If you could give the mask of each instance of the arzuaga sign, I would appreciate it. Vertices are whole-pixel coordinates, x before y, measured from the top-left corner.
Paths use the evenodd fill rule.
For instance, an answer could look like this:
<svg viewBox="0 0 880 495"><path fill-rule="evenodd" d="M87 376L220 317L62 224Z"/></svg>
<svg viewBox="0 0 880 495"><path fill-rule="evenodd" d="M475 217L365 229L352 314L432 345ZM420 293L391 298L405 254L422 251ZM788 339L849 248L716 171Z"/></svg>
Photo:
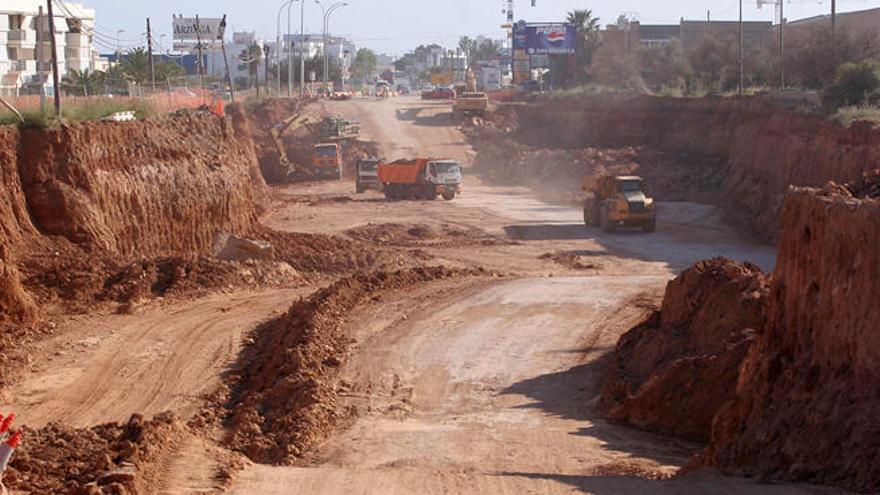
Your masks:
<svg viewBox="0 0 880 495"><path fill-rule="evenodd" d="M173 21L173 40L180 42L196 42L200 40L204 43L208 43L222 39L223 35L222 18L198 18L192 17L174 16Z"/></svg>

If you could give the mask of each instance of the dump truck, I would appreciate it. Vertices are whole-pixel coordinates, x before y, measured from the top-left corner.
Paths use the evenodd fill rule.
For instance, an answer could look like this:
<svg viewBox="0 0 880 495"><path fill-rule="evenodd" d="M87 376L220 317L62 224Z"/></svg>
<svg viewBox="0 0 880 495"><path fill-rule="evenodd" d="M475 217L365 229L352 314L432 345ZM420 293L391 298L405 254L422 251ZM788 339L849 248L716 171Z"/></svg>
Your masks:
<svg viewBox="0 0 880 495"><path fill-rule="evenodd" d="M599 227L606 232L612 232L618 227L641 227L644 232L654 232L656 225L656 213L653 199L648 197L644 191L644 180L637 176L602 176L595 179L591 178L585 178L583 186L584 190L592 193L592 197L586 198L584 206L584 222L589 227Z"/></svg>
<svg viewBox="0 0 880 495"><path fill-rule="evenodd" d="M376 158L365 158L357 161L356 168L356 192L360 194L368 190L382 191L382 186L378 176L378 165L383 160Z"/></svg>
<svg viewBox="0 0 880 495"><path fill-rule="evenodd" d="M333 179L342 179L342 157L340 145L336 143L322 143L313 146L313 172L318 178Z"/></svg>
<svg viewBox="0 0 880 495"><path fill-rule="evenodd" d="M468 115L484 115L490 105L487 93L477 92L476 81L473 71L469 69L466 76L466 84L462 86L460 91L457 91L453 107L453 118L459 118Z"/></svg>
<svg viewBox="0 0 880 495"><path fill-rule="evenodd" d="M469 115L484 115L489 106L489 100L486 93L474 92L465 92L456 96L453 108L453 117L457 118Z"/></svg>
<svg viewBox="0 0 880 495"><path fill-rule="evenodd" d="M399 160L389 163L379 163L378 168L378 176L385 195L387 199L420 199L435 200L440 195L447 201L452 200L460 193L462 176L460 163L448 159L418 158L410 160Z"/></svg>

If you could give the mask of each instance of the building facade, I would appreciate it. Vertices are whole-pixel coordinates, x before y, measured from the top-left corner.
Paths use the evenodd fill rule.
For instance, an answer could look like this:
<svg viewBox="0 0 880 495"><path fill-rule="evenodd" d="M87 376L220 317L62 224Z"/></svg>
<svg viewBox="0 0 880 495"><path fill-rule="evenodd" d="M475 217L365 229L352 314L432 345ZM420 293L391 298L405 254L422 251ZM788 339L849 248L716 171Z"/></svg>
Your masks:
<svg viewBox="0 0 880 495"><path fill-rule="evenodd" d="M0 0L0 94L10 96L26 93L52 92L51 64L51 35L49 31L49 21L44 2L40 0ZM66 2L63 6L59 4L54 12L55 36L60 74L64 75L73 70L94 70L99 57L94 48L95 11L77 3Z"/></svg>

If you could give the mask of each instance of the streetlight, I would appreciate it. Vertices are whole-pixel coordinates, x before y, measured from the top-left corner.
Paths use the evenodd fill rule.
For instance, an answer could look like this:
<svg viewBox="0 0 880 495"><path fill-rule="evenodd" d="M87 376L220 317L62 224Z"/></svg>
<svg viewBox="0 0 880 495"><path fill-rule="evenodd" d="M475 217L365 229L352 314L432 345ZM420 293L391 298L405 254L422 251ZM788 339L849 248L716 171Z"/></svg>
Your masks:
<svg viewBox="0 0 880 495"><path fill-rule="evenodd" d="M276 70L278 95L280 98L281 92L281 83L280 60L282 42L281 41L281 15L285 7L288 7L288 35L290 30L290 23L289 18L290 10L290 6L295 0L286 0L280 7L277 16L277 33L276 42L275 59L277 67ZM290 69L288 66L288 72Z"/></svg>
<svg viewBox="0 0 880 495"><path fill-rule="evenodd" d="M323 13L323 60L323 84L326 92L328 85L329 61L327 51L327 46L329 42L329 19L333 12L338 9L350 5L345 2L338 2L330 6L330 8L325 10L323 4L318 0L314 1L321 6Z"/></svg>
<svg viewBox="0 0 880 495"><path fill-rule="evenodd" d="M121 29L117 31L117 62L118 64L121 60L121 40L120 35L126 31L123 29Z"/></svg>

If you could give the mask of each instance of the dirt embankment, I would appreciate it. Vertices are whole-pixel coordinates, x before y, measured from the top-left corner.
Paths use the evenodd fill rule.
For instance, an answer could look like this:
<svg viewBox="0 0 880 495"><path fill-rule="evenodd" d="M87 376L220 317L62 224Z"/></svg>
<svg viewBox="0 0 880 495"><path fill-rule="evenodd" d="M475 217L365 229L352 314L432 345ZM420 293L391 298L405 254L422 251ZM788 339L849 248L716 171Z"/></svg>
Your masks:
<svg viewBox="0 0 880 495"><path fill-rule="evenodd" d="M721 407L733 398L738 376L739 365L753 342L754 332L762 327L769 286L765 276L757 266L721 258L699 262L668 284L661 309L640 325L621 337L614 352L603 387L602 404L609 418L626 422L639 428L701 441L709 439L713 419Z"/></svg>
<svg viewBox="0 0 880 495"><path fill-rule="evenodd" d="M838 186L819 191L800 189L788 194L782 213L783 228L765 327L743 364L735 399L716 417L707 462L734 473L770 476L837 485L866 492L880 491L880 422L876 419L880 404L880 348L875 344L880 336L880 305L877 301L880 288L880 198L877 194L880 178L874 177L872 187L852 186L854 192L874 191L873 199L857 199Z"/></svg>
<svg viewBox="0 0 880 495"><path fill-rule="evenodd" d="M876 299L880 286L880 197L880 174L843 187L832 183L822 190L794 189L786 197L782 213L782 231L778 262L772 277L765 277L752 267L719 260L701 262L669 285L661 313L623 337L616 349L603 397L611 417L653 430L694 438L705 438L711 423L710 448L692 464L718 467L729 473L829 484L866 492L880 491L880 465L876 447L880 441L880 426L875 415L880 406L880 352L874 343L880 335L880 307Z"/></svg>
<svg viewBox="0 0 880 495"><path fill-rule="evenodd" d="M640 165L637 171L662 187L654 193L662 200L690 193L689 199L722 204L730 221L736 222L766 241L778 240L780 208L789 185L820 187L830 180L843 181L854 180L880 162L880 131L858 123L847 129L823 118L782 108L762 98L705 98L693 99L650 97L630 98L597 97L572 100L552 100L516 106L506 110L493 126L503 130L510 129L515 142L534 148L581 149L587 148L638 149L640 153L632 160ZM546 174L548 169L559 168L558 161L529 160L534 175ZM670 187L679 194L668 195Z"/></svg>
<svg viewBox="0 0 880 495"><path fill-rule="evenodd" d="M242 352L238 363L229 378L232 395L230 402L230 445L256 462L269 463L289 463L302 456L311 447L324 438L347 413L339 409L337 398L339 387L335 378L347 355L351 340L341 327L347 315L355 307L391 291L409 288L421 283L455 277L478 275L482 272L454 270L441 267L434 267L355 275L343 279L307 299L294 304L283 317L265 324L253 332L253 343Z"/></svg>

